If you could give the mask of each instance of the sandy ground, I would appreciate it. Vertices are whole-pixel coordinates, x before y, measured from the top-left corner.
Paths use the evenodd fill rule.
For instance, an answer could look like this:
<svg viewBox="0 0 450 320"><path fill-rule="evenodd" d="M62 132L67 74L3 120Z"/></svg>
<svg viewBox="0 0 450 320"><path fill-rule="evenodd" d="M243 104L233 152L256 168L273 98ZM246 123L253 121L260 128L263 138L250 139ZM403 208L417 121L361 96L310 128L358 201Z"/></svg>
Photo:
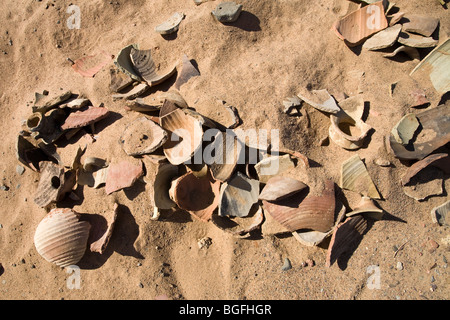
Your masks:
<svg viewBox="0 0 450 320"><path fill-rule="evenodd" d="M445 179L445 194L420 202L404 195L399 179L408 167L385 150L383 140L395 123L411 109L389 95L389 84L403 79L418 63L404 58L388 60L381 53L349 48L329 29L336 20L357 7L356 3L343 0L306 1L302 0L263 1L241 0L244 10L236 23L225 25L215 21L211 13L219 1L212 1L196 6L193 1L180 0L130 1L66 1L4 0L0 5L0 102L3 127L0 170L2 183L8 189L0 191L0 299L202 299L348 299L367 300L446 299L450 298L448 227L433 225L429 210L447 200L450 181ZM373 222L354 249L329 268L325 267L328 242L316 247L305 247L289 234L238 239L209 223L193 220L187 212L165 213L158 222L150 220L153 210L150 199L155 165L146 161L146 183L138 182L131 189L106 196L104 189L78 188L79 201L66 200L58 206L68 206L81 213L101 213L112 209L114 201L120 204L118 217L112 238L104 255L87 253L80 262L81 289L70 289L67 284L69 275L65 270L45 261L36 251L33 241L35 229L47 212L33 202L40 175L27 167L22 176L16 172L15 143L23 121L30 115L35 92L46 90L55 94L67 90L87 96L95 106L103 103L113 114L98 126L97 141L88 145L86 156L100 156L114 161L127 157L117 142L126 125L141 114L124 110L123 102L111 100L109 66L92 78L85 78L73 71L67 58L74 60L102 49L116 56L122 47L137 42L142 49L151 49L161 68L178 62L184 53L196 61L201 74L181 87L180 92L193 109L216 120L226 119L226 110L218 107L215 100L220 99L237 108L242 119L241 128L279 129L281 146L304 153L315 165L306 171L301 165L284 174L312 184L327 178L339 183L341 163L356 153L360 155L383 198L377 202L386 212L385 219ZM306 87L328 90L332 93L345 92L349 97L361 91L370 105L366 122L375 128L367 144L357 151L347 151L332 143L321 147L320 140L328 135L329 116L303 104L300 117L284 115L282 101ZM426 14L440 19L438 38L444 41L450 32L449 13L437 1L397 0L395 5L404 12ZM153 30L177 11L186 15L176 36L166 39ZM70 15L66 11L71 3L81 8L81 29L68 29L66 22ZM349 191L339 191L350 209L359 201L359 195ZM147 94L151 98L170 89L174 82L173 77ZM367 283L374 274L370 266L377 266L380 285L375 288ZM209 248L199 249L198 241L206 236L212 239ZM390 160L391 167L378 167L373 161L379 158ZM437 106L440 98L430 89L430 108ZM426 244L431 238L440 246L430 253ZM286 257L291 261L292 269L285 271L281 270ZM308 259L314 260L314 266L301 266Z"/></svg>

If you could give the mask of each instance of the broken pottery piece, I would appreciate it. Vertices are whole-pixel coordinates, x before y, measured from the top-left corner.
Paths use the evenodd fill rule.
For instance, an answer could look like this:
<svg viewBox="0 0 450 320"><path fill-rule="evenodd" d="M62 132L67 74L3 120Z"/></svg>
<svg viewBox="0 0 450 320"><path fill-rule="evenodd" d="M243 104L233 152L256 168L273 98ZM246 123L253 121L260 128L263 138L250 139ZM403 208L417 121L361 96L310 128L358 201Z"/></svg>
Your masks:
<svg viewBox="0 0 450 320"><path fill-rule="evenodd" d="M369 174L367 170L365 165L358 155L355 155L343 162L341 168L340 187L344 189L352 191L373 199L380 199L380 195Z"/></svg>
<svg viewBox="0 0 450 320"><path fill-rule="evenodd" d="M203 138L203 129L200 121L189 115L188 115L180 109L177 109L165 115L160 118L160 124L163 129L168 131L169 138L163 146L165 154L170 163L177 165L181 164L191 159L196 152L201 149Z"/></svg>
<svg viewBox="0 0 450 320"><path fill-rule="evenodd" d="M361 214L365 217L369 217L376 220L381 220L384 214L384 211L378 207L375 203L376 202L368 197L363 196L359 204L350 212L345 215L349 217L356 215Z"/></svg>
<svg viewBox="0 0 450 320"><path fill-rule="evenodd" d="M387 17L389 21L389 26L393 26L399 22L403 17L405 14L406 13L400 11Z"/></svg>
<svg viewBox="0 0 450 320"><path fill-rule="evenodd" d="M45 95L39 95L40 99L36 95L36 100L34 105L32 108L33 113L39 112L43 114L47 113L47 111L48 111L55 108L62 103L66 101L72 97L72 93L73 92L69 91L64 92L64 93L51 98L49 96Z"/></svg>
<svg viewBox="0 0 450 320"><path fill-rule="evenodd" d="M37 252L47 261L55 264L63 268L72 265L76 265L81 259L86 251L87 243L91 226L87 221L80 221L81 215L71 209L61 208L57 208L50 211L37 226L34 236L34 242Z"/></svg>
<svg viewBox="0 0 450 320"><path fill-rule="evenodd" d="M414 136L416 132L419 128L420 124L417 118L414 113L409 113L402 118L394 127L391 132L395 140L399 143L405 146L409 144L411 140Z"/></svg>
<svg viewBox="0 0 450 320"><path fill-rule="evenodd" d="M110 63L113 61L113 57L104 51L100 51L102 52L89 56L84 57L73 61L75 62L72 66L73 70L78 73L85 77L89 77L93 78L97 73Z"/></svg>
<svg viewBox="0 0 450 320"><path fill-rule="evenodd" d="M185 14L183 13L175 12L169 19L162 23L156 26L155 29L156 32L162 35L166 35L171 34L178 31L181 21L185 18Z"/></svg>
<svg viewBox="0 0 450 320"><path fill-rule="evenodd" d="M264 211L270 214L277 221L284 226L287 231L292 232L303 229L307 229L322 232L328 232L334 225L336 201L335 196L334 183L329 180L325 180L323 190L317 190L317 193L312 193L306 194L306 192L296 193L289 197L281 200L271 202L263 200Z"/></svg>
<svg viewBox="0 0 450 320"><path fill-rule="evenodd" d="M135 99L126 101L126 105L125 109L128 110L139 112L147 112L156 111L160 110L161 106L162 105L153 105L147 104L143 98L137 98Z"/></svg>
<svg viewBox="0 0 450 320"><path fill-rule="evenodd" d="M218 131L214 137L214 141L204 149L204 162L210 167L213 177L217 180L224 182L228 180L234 172L243 151L243 144L232 131L228 130L225 132Z"/></svg>
<svg viewBox="0 0 450 320"><path fill-rule="evenodd" d="M410 179L408 183L403 186L403 190L406 195L418 201L424 201L430 197L442 195L444 191L443 187L444 181L443 182L444 175L442 171L437 168L433 167L427 167L421 170Z"/></svg>
<svg viewBox="0 0 450 320"><path fill-rule="evenodd" d="M67 117L65 121L62 125L61 128L64 130L79 128L92 124L101 120L107 117L110 113L108 109L104 107L96 107L90 106L88 108L73 112Z"/></svg>
<svg viewBox="0 0 450 320"><path fill-rule="evenodd" d="M383 0L358 9L339 20L333 25L333 29L338 37L342 40L350 47L356 46L362 43L366 39L372 35L386 28L388 25L383 4Z"/></svg>
<svg viewBox="0 0 450 320"><path fill-rule="evenodd" d="M108 166L107 161L103 159L95 157L87 157L84 162L83 165L83 170L90 172L92 172L99 168L103 168Z"/></svg>
<svg viewBox="0 0 450 320"><path fill-rule="evenodd" d="M90 223L91 227L88 243L91 252L95 252L103 254L108 244L112 234L117 217L118 211L118 204L114 202L114 209L100 215L100 219L96 219L96 215L86 215L86 220Z"/></svg>
<svg viewBox="0 0 450 320"><path fill-rule="evenodd" d="M259 191L259 181L249 178L240 172L238 170L230 180L222 184L220 191L219 210L218 212L219 216L246 217L249 213L252 206L258 201Z"/></svg>
<svg viewBox="0 0 450 320"><path fill-rule="evenodd" d="M154 183L154 192L153 197L154 199L154 203L157 208L165 210L170 209L176 206L176 203L170 198L169 191L171 187L172 180L178 177L179 172L179 168L169 163L160 163L158 169Z"/></svg>
<svg viewBox="0 0 450 320"><path fill-rule="evenodd" d="M182 63L181 70L178 75L175 83L174 86L178 91L182 85L188 82L191 78L195 77L200 76L200 73L185 53L182 58Z"/></svg>
<svg viewBox="0 0 450 320"><path fill-rule="evenodd" d="M133 156L137 156L151 153L162 146L168 140L168 133L157 124L145 117L140 117L129 124L124 131L120 139L120 143L127 155Z"/></svg>
<svg viewBox="0 0 450 320"><path fill-rule="evenodd" d="M333 97L332 97L325 88L321 90L314 90L302 92L296 95L308 104L317 109L327 113L335 114L340 111L340 109Z"/></svg>
<svg viewBox="0 0 450 320"><path fill-rule="evenodd" d="M409 21L403 23L403 30L409 32L416 33L426 37L430 37L436 29L439 23L439 19L428 16L413 14L407 14L404 18Z"/></svg>
<svg viewBox="0 0 450 320"><path fill-rule="evenodd" d="M309 187L302 182L292 178L279 176L276 176L269 179L260 194L258 200L277 201L289 197L294 194L300 192Z"/></svg>
<svg viewBox="0 0 450 320"><path fill-rule="evenodd" d="M295 164L291 158L289 154L278 156L271 156L264 159L259 162L255 165L255 169L259 179L260 183L266 183L270 178L280 174L288 170L295 168Z"/></svg>
<svg viewBox="0 0 450 320"><path fill-rule="evenodd" d="M132 49L133 49L139 50L139 46L137 44L133 44L121 49L121 50L117 56L116 60L114 62L120 71L132 78L133 80L140 81L142 80L141 76L137 72L134 67L133 62L131 58L131 53Z"/></svg>
<svg viewBox="0 0 450 320"><path fill-rule="evenodd" d="M197 177L194 173L190 172L177 179L173 180L169 193L172 200L177 204L179 208L187 211L196 218L206 222L209 221L214 211L217 207L219 202L219 197L220 181L215 181L209 171L205 176Z"/></svg>
<svg viewBox="0 0 450 320"><path fill-rule="evenodd" d="M449 217L450 209L450 200L434 208L431 211L431 215L433 223L437 223L441 226L450 226L450 215Z"/></svg>
<svg viewBox="0 0 450 320"><path fill-rule="evenodd" d="M87 106L91 103L89 99L83 98L76 98L78 99L74 99L60 106L60 108L68 108L74 110L80 109Z"/></svg>
<svg viewBox="0 0 450 320"><path fill-rule="evenodd" d="M63 134L64 129L60 126L64 123L66 117L66 113L61 109L53 109L44 114L38 112L34 113L28 118L26 123L28 128L32 133L33 138L36 140L40 140L47 144L51 144L60 138Z"/></svg>
<svg viewBox="0 0 450 320"><path fill-rule="evenodd" d="M370 50L378 50L387 48L393 46L396 42L401 30L402 30L402 25L394 25L383 30L370 37L363 45L363 48Z"/></svg>
<svg viewBox="0 0 450 320"><path fill-rule="evenodd" d="M337 226L334 231L328 248L326 262L326 267L330 267L343 253L351 249L362 237L368 227L367 222L361 215L358 215L347 219L342 223Z"/></svg>
<svg viewBox="0 0 450 320"><path fill-rule="evenodd" d="M141 78L145 80L150 87L157 85L163 82L172 76L176 71L176 65L169 68L164 72L159 73L153 60L151 54L151 50L139 50L133 47L130 52L130 54L133 65L134 68Z"/></svg>
<svg viewBox="0 0 450 320"><path fill-rule="evenodd" d="M435 150L450 142L450 108L447 101L447 103L434 108L429 108L421 113L415 114L421 126L416 138L407 148L401 144L397 142L392 134L388 138L388 146L397 159L411 160L415 159L419 160L424 158L430 154Z"/></svg>
<svg viewBox="0 0 450 320"><path fill-rule="evenodd" d="M411 59L416 60L420 60L420 54L417 48L410 47L402 45L393 51L392 53L384 54L383 57L390 58L394 58L399 53L403 52L411 58Z"/></svg>
<svg viewBox="0 0 450 320"><path fill-rule="evenodd" d="M431 37L426 37L402 31L399 35L398 40L399 43L410 47L421 48L427 48L434 47L438 45L438 41L434 39Z"/></svg>
<svg viewBox="0 0 450 320"><path fill-rule="evenodd" d="M446 92L450 91L450 38L446 40L432 51L414 68L410 75L416 77L414 78L420 79L423 77L429 78L436 91L441 94L445 94Z"/></svg>
<svg viewBox="0 0 450 320"><path fill-rule="evenodd" d="M223 217L213 213L212 220L213 224L222 230L233 235L234 237L241 238L248 238L251 234L251 232L259 228L263 222L265 217L263 211L262 207L258 206L256 211L255 213L251 212L248 216L243 218L237 217ZM251 211L255 211L252 209L256 206L253 206Z"/></svg>
<svg viewBox="0 0 450 320"><path fill-rule="evenodd" d="M299 115L299 113L300 113L298 109L302 104L302 100L297 96L293 96L285 99L287 100L283 101L284 108L283 111L285 114L292 115Z"/></svg>
<svg viewBox="0 0 450 320"><path fill-rule="evenodd" d="M446 171L450 170L449 163L449 159L450 161L449 155L445 153L437 153L439 154L434 154L430 155L423 159L418 161L415 163L410 167L408 169L401 179L402 185L404 186L409 183L412 178L420 171L429 166L433 166L434 163L441 161L446 161L445 166L441 169L447 169Z"/></svg>
<svg viewBox="0 0 450 320"><path fill-rule="evenodd" d="M123 90L129 86L133 84L134 80L128 75L114 68L110 68L110 90L115 93L118 93Z"/></svg>
<svg viewBox="0 0 450 320"><path fill-rule="evenodd" d="M131 90L125 93L120 93L112 95L112 98L115 100L121 99L130 100L136 99L138 97L144 94L150 87L148 84L144 83L140 83L132 88Z"/></svg>
<svg viewBox="0 0 450 320"><path fill-rule="evenodd" d="M242 10L243 5L241 4L237 4L234 2L229 1L227 2L223 2L219 3L217 7L212 11L212 15L220 22L225 23L230 23L235 22L238 18Z"/></svg>
<svg viewBox="0 0 450 320"><path fill-rule="evenodd" d="M107 177L109 169L107 166L106 168L104 168L100 169L93 173L94 182L93 187L95 189L97 189L103 185L106 184Z"/></svg>
<svg viewBox="0 0 450 320"><path fill-rule="evenodd" d="M139 165L136 165L130 162L126 161L119 162L121 163L110 164L108 171L106 182L105 191L108 195L119 190L130 187L144 174L143 166L141 161L139 161Z"/></svg>

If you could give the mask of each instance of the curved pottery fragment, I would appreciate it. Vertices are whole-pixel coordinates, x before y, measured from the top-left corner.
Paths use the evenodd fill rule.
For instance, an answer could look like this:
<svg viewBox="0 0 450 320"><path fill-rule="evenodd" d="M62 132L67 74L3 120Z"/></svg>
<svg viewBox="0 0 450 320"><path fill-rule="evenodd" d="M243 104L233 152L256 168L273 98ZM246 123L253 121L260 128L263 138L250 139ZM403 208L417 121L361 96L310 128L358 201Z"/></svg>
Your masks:
<svg viewBox="0 0 450 320"><path fill-rule="evenodd" d="M162 23L156 26L155 29L156 32L162 35L166 35L171 34L178 31L179 27L180 24L185 17L184 13L175 12L169 19Z"/></svg>
<svg viewBox="0 0 450 320"><path fill-rule="evenodd" d="M178 165L190 160L197 151L201 149L203 138L203 130L201 122L189 115L188 115L180 109L177 109L165 115L160 118L160 123L162 128L168 131L169 137L165 144L163 145L164 153L169 161L174 165Z"/></svg>
<svg viewBox="0 0 450 320"><path fill-rule="evenodd" d="M34 237L34 243L38 253L47 261L55 264L61 267L66 267L78 263L81 259L86 251L87 243L91 226L87 221L80 221L80 214L70 209L64 209L58 208L50 211L38 225Z"/></svg>
<svg viewBox="0 0 450 320"><path fill-rule="evenodd" d="M425 167L413 176L408 183L403 186L403 190L406 195L418 201L423 201L432 196L442 195L444 191L443 184L444 186L444 175L442 171L434 167Z"/></svg>
<svg viewBox="0 0 450 320"><path fill-rule="evenodd" d="M319 195L311 194L297 193L287 198L272 202L263 200L264 209L277 221L287 229L285 230L292 232L303 229L307 229L322 232L328 232L334 225L336 203L335 198L334 182L326 179L324 187Z"/></svg>
<svg viewBox="0 0 450 320"><path fill-rule="evenodd" d="M251 212L248 216L244 218L234 217L224 217L214 214L213 214L212 218L212 222L219 228L224 231L229 233L238 238L246 238L250 236L252 231L256 230L260 227L264 220L264 215L262 207L258 206L258 210L254 213Z"/></svg>
<svg viewBox="0 0 450 320"><path fill-rule="evenodd" d="M365 165L358 155L355 155L342 163L341 170L340 186L341 188L355 192L373 199L380 199L380 195L367 170Z"/></svg>
<svg viewBox="0 0 450 320"><path fill-rule="evenodd" d="M176 203L170 198L169 191L171 187L172 180L178 177L179 172L179 168L169 163L160 163L158 169L154 183L154 194L153 194L155 205L157 208L165 210L170 209L176 206Z"/></svg>
<svg viewBox="0 0 450 320"><path fill-rule="evenodd" d="M359 204L350 212L345 215L349 217L356 215L361 214L366 217L370 217L373 219L377 220L381 220L384 214L384 210L380 209L375 203L376 202L368 197L363 196Z"/></svg>
<svg viewBox="0 0 450 320"><path fill-rule="evenodd" d="M172 181L172 184L169 193L172 200L177 204L179 208L187 211L196 218L206 222L209 221L214 211L217 207L219 202L219 196L220 182L213 179L209 171L207 175L197 177L193 172L189 172L181 177Z"/></svg>
<svg viewBox="0 0 450 320"><path fill-rule="evenodd" d="M413 137L420 126L420 124L417 118L414 113L409 113L402 118L394 127L391 132L397 142L403 145L408 145Z"/></svg>
<svg viewBox="0 0 450 320"><path fill-rule="evenodd" d="M392 53L384 54L383 57L389 58L393 58L397 56L399 53L403 52L411 58L411 59L416 60L420 60L420 55L419 51L415 48L402 45L393 51Z"/></svg>
<svg viewBox="0 0 450 320"><path fill-rule="evenodd" d="M108 109L104 107L95 107L91 106L86 109L78 110L80 111L73 112L67 117L65 121L61 127L64 130L79 128L92 124L101 120L107 117L110 113Z"/></svg>
<svg viewBox="0 0 450 320"><path fill-rule="evenodd" d="M131 59L131 50L133 49L138 50L140 47L136 44L132 44L122 49L117 56L116 60L114 62L120 71L124 73L133 79L133 80L140 81L142 80L141 76L137 73L134 67L133 62Z"/></svg>
<svg viewBox="0 0 450 320"><path fill-rule="evenodd" d="M259 195L259 200L274 201L281 200L301 191L309 187L302 182L292 178L279 176L276 176L269 179Z"/></svg>
<svg viewBox="0 0 450 320"><path fill-rule="evenodd" d="M431 165L436 166L446 171L450 170L450 159L448 154L444 153L439 153L437 154L433 154L423 159L418 161L408 168L407 172L403 175L401 181L403 186L409 183L412 178L425 168ZM444 164L441 168L440 163Z"/></svg>
<svg viewBox="0 0 450 320"><path fill-rule="evenodd" d="M439 23L439 19L433 18L429 16L420 15L414 14L409 14L404 17L408 22L403 23L403 30L406 31L416 33L426 37L430 37L436 29Z"/></svg>
<svg viewBox="0 0 450 320"><path fill-rule="evenodd" d="M450 224L449 218L450 206L450 200L441 205L436 207L431 210L431 214L432 220L433 222L438 224L441 226L449 226Z"/></svg>
<svg viewBox="0 0 450 320"><path fill-rule="evenodd" d="M395 157L404 160L423 159L437 149L450 142L450 108L448 102L447 103L434 108L429 108L421 113L415 114L421 126L420 131L418 131L417 136L408 146L408 148L400 143L398 143L392 133L388 138L388 143Z"/></svg>
<svg viewBox="0 0 450 320"><path fill-rule="evenodd" d="M87 215L86 219L91 225L90 235L88 240L88 244L91 252L95 252L103 254L108 244L113 232L118 213L119 206L116 202L113 209L105 213L100 215L101 219L95 219L96 215Z"/></svg>
<svg viewBox="0 0 450 320"><path fill-rule="evenodd" d="M295 164L291 158L289 154L278 156L271 156L264 159L259 162L255 165L255 169L259 179L260 183L266 183L270 178L280 174L288 170L295 168Z"/></svg>
<svg viewBox="0 0 450 320"><path fill-rule="evenodd" d="M219 216L246 217L249 213L252 206L258 201L259 191L259 181L249 178L240 172L238 170L229 181L225 183L223 183L220 189Z"/></svg>
<svg viewBox="0 0 450 320"><path fill-rule="evenodd" d="M123 161L119 163L109 165L106 181L105 191L108 195L119 190L130 187L144 174L143 165L141 161L139 161L139 166L127 161Z"/></svg>
<svg viewBox="0 0 450 320"><path fill-rule="evenodd" d="M130 53L131 58L134 68L139 76L147 82L149 86L154 86L159 84L163 82L172 76L176 71L176 65L170 68L164 72L158 73L154 62L151 55L151 50L139 50L133 47L132 46Z"/></svg>
<svg viewBox="0 0 450 320"><path fill-rule="evenodd" d="M402 25L399 24L392 26L385 29L372 36L364 42L363 48L369 50L379 50L387 48L393 46L397 41L399 35L402 29Z"/></svg>
<svg viewBox="0 0 450 320"><path fill-rule="evenodd" d="M124 131L120 139L120 142L127 155L136 156L152 153L164 144L168 138L168 133L157 124L145 117L140 117L128 125Z"/></svg>
<svg viewBox="0 0 450 320"><path fill-rule="evenodd" d="M297 94L298 97L308 104L317 109L324 112L334 114L339 113L340 109L335 100L328 92L325 88L321 90L317 90L305 91Z"/></svg>
<svg viewBox="0 0 450 320"><path fill-rule="evenodd" d="M94 77L96 74L110 63L112 62L113 57L109 54L104 51L100 51L102 52L96 54L78 59L73 62L75 62L72 66L73 70L78 73L85 77Z"/></svg>
<svg viewBox="0 0 450 320"><path fill-rule="evenodd" d="M188 82L191 78L199 76L200 74L196 67L193 65L191 61L185 53L182 58L182 63L181 70L174 85L174 86L178 91L182 85Z"/></svg>
<svg viewBox="0 0 450 320"><path fill-rule="evenodd" d="M419 35L407 32L402 31L399 35L398 40L399 43L410 47L421 48L428 48L437 46L439 42L431 37L426 37Z"/></svg>
<svg viewBox="0 0 450 320"><path fill-rule="evenodd" d="M326 262L326 267L330 267L343 253L351 249L359 239L361 239L368 226L366 221L361 215L357 215L348 219L339 225L334 229L332 237L328 248Z"/></svg>

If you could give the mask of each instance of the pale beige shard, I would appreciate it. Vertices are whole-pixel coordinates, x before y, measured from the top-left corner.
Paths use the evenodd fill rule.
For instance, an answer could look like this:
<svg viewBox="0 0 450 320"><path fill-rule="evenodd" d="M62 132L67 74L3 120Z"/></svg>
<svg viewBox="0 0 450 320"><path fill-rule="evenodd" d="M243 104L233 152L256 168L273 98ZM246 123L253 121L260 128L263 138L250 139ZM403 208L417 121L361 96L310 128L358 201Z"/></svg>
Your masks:
<svg viewBox="0 0 450 320"><path fill-rule="evenodd" d="M55 264L63 268L72 265L76 265L85 254L91 226L87 221L80 221L80 215L76 212L70 209L57 208L50 211L39 224L36 229L34 236L34 242L37 252L47 261Z"/></svg>
<svg viewBox="0 0 450 320"><path fill-rule="evenodd" d="M420 54L417 48L410 47L402 45L393 51L392 53L384 54L383 57L389 58L393 58L397 56L399 53L403 52L411 58L411 59L416 60L420 60Z"/></svg>
<svg viewBox="0 0 450 320"><path fill-rule="evenodd" d="M176 64L173 66L162 72L158 72L157 68L151 54L151 50L139 50L133 47L130 52L131 59L133 64L134 68L141 78L145 80L150 87L157 85L163 82L172 76L176 71Z"/></svg>
<svg viewBox="0 0 450 320"><path fill-rule="evenodd" d="M67 103L60 106L60 108L67 108L65 107L72 109L79 109L87 106L90 104L90 100L85 98L78 98L73 100L72 100Z"/></svg>
<svg viewBox="0 0 450 320"><path fill-rule="evenodd" d="M450 200L449 200L444 203L432 209L431 212L432 221L435 223L439 224L441 226L450 226L450 220L449 222L450 216L449 217L450 209Z"/></svg>
<svg viewBox="0 0 450 320"><path fill-rule="evenodd" d="M383 30L374 35L364 42L363 48L370 50L378 50L387 48L392 46L396 43L401 30L402 30L402 25L394 25Z"/></svg>
<svg viewBox="0 0 450 320"><path fill-rule="evenodd" d="M160 24L155 27L155 31L160 34L162 35L166 35L171 34L178 31L179 27L180 24L185 17L185 13L176 12L167 20Z"/></svg>
<svg viewBox="0 0 450 320"><path fill-rule="evenodd" d="M172 181L178 177L179 170L178 166L175 166L169 163L160 163L158 169L154 183L154 191L153 196L154 200L154 204L157 208L165 210L170 209L176 206L176 203L170 198L169 193Z"/></svg>
<svg viewBox="0 0 450 320"><path fill-rule="evenodd" d="M107 167L105 168L103 168L97 171L93 174L94 181L93 188L96 189L97 189L103 185L106 184L107 177L109 168Z"/></svg>
<svg viewBox="0 0 450 320"><path fill-rule="evenodd" d="M302 182L292 178L280 176L276 176L269 179L260 194L259 197L260 200L273 201L281 200L301 191L309 187Z"/></svg>
<svg viewBox="0 0 450 320"><path fill-rule="evenodd" d="M191 159L196 152L201 149L203 137L203 130L201 122L193 117L188 115L180 109L177 109L160 118L160 123L162 128L168 131L169 137L163 147L166 156L170 163L177 165L181 164Z"/></svg>
<svg viewBox="0 0 450 320"><path fill-rule="evenodd" d="M132 156L138 156L151 153L161 147L168 139L168 133L157 124L145 117L140 117L129 124L125 129L120 139L120 142L126 154Z"/></svg>
<svg viewBox="0 0 450 320"><path fill-rule="evenodd" d="M148 91L150 87L148 84L144 83L140 83L134 87L129 91L125 93L120 93L112 95L112 98L115 100L123 99L128 100L132 100L137 98L142 95Z"/></svg>
<svg viewBox="0 0 450 320"><path fill-rule="evenodd" d="M361 214L366 217L369 217L376 220L381 220L384 214L384 210L378 207L373 199L371 199L368 197L363 196L361 199L360 203L350 212L345 215L349 217L356 215Z"/></svg>
<svg viewBox="0 0 450 320"><path fill-rule="evenodd" d="M338 37L342 40L350 47L357 46L370 36L386 28L388 25L384 10L383 1L379 1L359 9L351 13L339 20L333 25L333 29Z"/></svg>
<svg viewBox="0 0 450 320"><path fill-rule="evenodd" d="M405 13L400 11L387 17L389 21L389 26L392 26L396 24L402 19L405 14Z"/></svg>
<svg viewBox="0 0 450 320"><path fill-rule="evenodd" d="M415 14L407 14L404 18L408 21L403 24L403 30L406 31L419 34L429 38L433 34L437 27L439 23L439 19L433 18L433 17Z"/></svg>
<svg viewBox="0 0 450 320"><path fill-rule="evenodd" d="M321 90L313 90L309 91L305 90L296 95L301 99L308 104L317 109L327 113L335 114L340 111L340 109L333 97L332 97L325 88Z"/></svg>
<svg viewBox="0 0 450 320"><path fill-rule="evenodd" d="M43 114L52 109L57 107L60 104L66 101L73 96L71 91L67 91L62 94L55 96L42 95L37 93L36 96L36 100L34 105L32 108L33 112L39 112Z"/></svg>
<svg viewBox="0 0 450 320"><path fill-rule="evenodd" d="M295 164L290 155L286 154L281 156L271 156L264 159L259 162L255 165L255 169L259 179L260 183L266 183L271 178L284 172L295 168Z"/></svg>
<svg viewBox="0 0 450 320"><path fill-rule="evenodd" d="M358 155L355 155L350 158L342 163L341 169L340 186L341 188L355 192L373 199L380 199L380 195L367 170L366 166Z"/></svg>
<svg viewBox="0 0 450 320"><path fill-rule="evenodd" d="M410 47L421 48L428 48L437 46L439 42L431 37L426 37L419 35L407 32L406 32L401 31L399 35L398 40L399 43Z"/></svg>
<svg viewBox="0 0 450 320"><path fill-rule="evenodd" d="M403 190L406 195L418 201L426 201L429 197L442 195L444 191L443 187L444 181L443 182L444 176L443 172L439 169L434 167L426 167L411 178L411 179L407 184L403 186Z"/></svg>
<svg viewBox="0 0 450 320"><path fill-rule="evenodd" d="M393 136L397 142L403 145L408 145L418 129L419 129L420 124L417 118L414 113L409 113L402 118L394 127L391 132Z"/></svg>
<svg viewBox="0 0 450 320"><path fill-rule="evenodd" d="M438 93L444 94L450 90L450 38L442 43L426 56L413 70L410 75L418 79L425 77L429 78L431 80L432 84Z"/></svg>

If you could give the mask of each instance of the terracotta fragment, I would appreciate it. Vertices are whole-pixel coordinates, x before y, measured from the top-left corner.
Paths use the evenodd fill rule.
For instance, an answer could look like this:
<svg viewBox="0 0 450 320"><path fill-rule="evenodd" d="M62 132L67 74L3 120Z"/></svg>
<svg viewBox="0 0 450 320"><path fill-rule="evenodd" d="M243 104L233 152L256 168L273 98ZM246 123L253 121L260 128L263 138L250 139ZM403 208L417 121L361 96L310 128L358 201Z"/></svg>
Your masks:
<svg viewBox="0 0 450 320"><path fill-rule="evenodd" d="M258 178L261 183L265 183L271 178L282 173L291 169L295 168L295 164L292 160L290 154L286 154L281 156L270 156L262 160L255 165L255 169L258 176Z"/></svg>
<svg viewBox="0 0 450 320"><path fill-rule="evenodd" d="M91 252L95 252L103 254L108 244L113 232L118 213L119 206L115 202L113 210L112 210L100 215L103 217L104 221L99 221L99 219L94 219L93 215L88 215L87 220L91 226L90 235L88 241L89 247Z"/></svg>
<svg viewBox="0 0 450 320"><path fill-rule="evenodd" d="M93 77L101 70L113 61L113 57L104 51L100 51L102 52L89 56L88 56L75 60L75 62L72 66L73 70L78 73L85 77Z"/></svg>
<svg viewBox="0 0 450 320"><path fill-rule="evenodd" d="M289 197L294 194L300 192L309 187L302 182L292 178L279 176L276 176L269 179L260 194L259 197L260 200L273 201L277 201Z"/></svg>
<svg viewBox="0 0 450 320"><path fill-rule="evenodd" d="M444 175L442 171L434 167L426 167L413 176L408 183L403 186L403 190L406 195L418 201L424 201L430 197L442 195L444 191L443 185L444 183L443 179Z"/></svg>
<svg viewBox="0 0 450 320"><path fill-rule="evenodd" d="M182 58L182 63L181 70L178 75L175 83L174 86L178 91L182 85L188 82L191 78L195 77L200 76L200 72L197 69L192 63L191 61L185 53Z"/></svg>
<svg viewBox="0 0 450 320"><path fill-rule="evenodd" d="M402 19L405 14L405 13L400 11L392 15L388 16L387 17L389 21L389 26L392 26L396 24Z"/></svg>
<svg viewBox="0 0 450 320"><path fill-rule="evenodd" d="M32 109L34 113L39 112L43 114L47 113L47 111L48 111L55 108L62 103L66 101L72 97L72 93L71 91L67 91L62 94L56 96L52 96L36 94L36 100Z"/></svg>
<svg viewBox="0 0 450 320"><path fill-rule="evenodd" d="M110 90L115 93L117 93L123 90L132 84L135 80L134 80L128 75L114 68L110 68Z"/></svg>
<svg viewBox="0 0 450 320"><path fill-rule="evenodd" d="M365 197L363 196L359 204L350 212L345 215L349 217L356 215L361 214L366 217L369 217L376 220L381 220L384 214L384 210L383 210L376 205L374 200L370 199L369 197Z"/></svg>
<svg viewBox="0 0 450 320"><path fill-rule="evenodd" d="M429 16L420 15L414 14L409 14L404 17L408 21L403 24L403 30L409 32L416 33L426 37L430 37L436 29L439 23L439 19L433 18Z"/></svg>
<svg viewBox="0 0 450 320"><path fill-rule="evenodd" d="M154 192L153 196L154 200L154 203L157 208L165 210L170 209L176 206L176 203L170 198L169 191L171 187L172 180L178 177L179 170L178 166L175 166L169 163L162 163L158 165L158 170L155 178L154 185Z"/></svg>
<svg viewBox="0 0 450 320"><path fill-rule="evenodd" d="M341 170L340 186L341 188L355 192L373 199L380 199L380 195L369 174L363 162L358 155L355 155L350 158L342 163Z"/></svg>
<svg viewBox="0 0 450 320"><path fill-rule="evenodd" d="M92 124L101 120L105 118L109 115L109 109L102 107L93 107L91 106L86 109L78 110L80 111L73 112L67 117L65 121L62 125L61 128L64 130L79 128Z"/></svg>
<svg viewBox="0 0 450 320"><path fill-rule="evenodd" d="M107 176L106 183L105 191L108 195L119 190L130 187L144 174L142 162L139 160L139 165L135 165L127 161L122 161L122 162L110 165Z"/></svg>

